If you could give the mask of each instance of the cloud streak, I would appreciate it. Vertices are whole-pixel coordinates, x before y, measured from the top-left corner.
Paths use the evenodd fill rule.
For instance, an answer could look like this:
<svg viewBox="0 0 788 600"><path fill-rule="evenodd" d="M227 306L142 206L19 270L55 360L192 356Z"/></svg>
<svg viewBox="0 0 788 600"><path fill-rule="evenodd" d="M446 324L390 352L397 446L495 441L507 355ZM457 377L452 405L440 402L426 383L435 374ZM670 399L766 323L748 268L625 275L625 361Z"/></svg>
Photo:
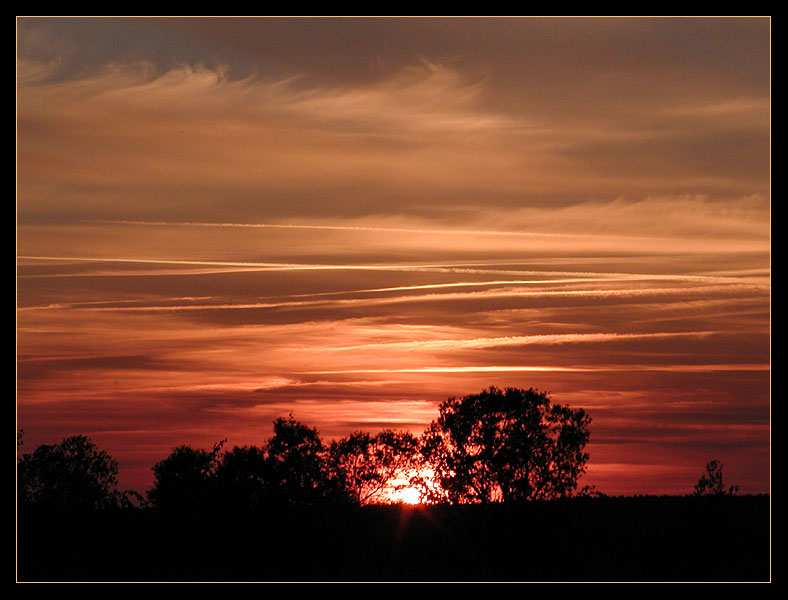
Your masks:
<svg viewBox="0 0 788 600"><path fill-rule="evenodd" d="M405 427L417 433L437 416L438 402L495 385L550 389L556 402L587 408L594 419L588 482L609 493L686 493L707 461L719 457L747 492L769 489L771 324L770 23L769 19L22 19L17 23L17 413L28 444L51 443L68 434L87 433L120 460L124 486L145 489L152 465L178 444L258 444L269 435L272 420L291 411L330 438L360 428Z"/></svg>
<svg viewBox="0 0 788 600"><path fill-rule="evenodd" d="M398 373L489 373L512 372L548 372L571 373L596 372L649 371L667 371L685 373L699 372L703 373L721 371L766 371L770 369L770 365L760 364L708 364L704 365L603 365L591 367L577 367L530 365L483 365L443 367L423 367L407 369L353 369L341 371L316 371L307 374L345 374Z"/></svg>

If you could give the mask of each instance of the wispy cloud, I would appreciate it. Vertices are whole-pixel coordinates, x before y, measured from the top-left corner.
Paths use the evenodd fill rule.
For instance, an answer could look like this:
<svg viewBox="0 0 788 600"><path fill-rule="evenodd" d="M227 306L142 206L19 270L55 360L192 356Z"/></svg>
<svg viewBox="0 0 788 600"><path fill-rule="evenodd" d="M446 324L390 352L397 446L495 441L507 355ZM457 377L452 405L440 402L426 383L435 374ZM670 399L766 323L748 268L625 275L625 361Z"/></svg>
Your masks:
<svg viewBox="0 0 788 600"><path fill-rule="evenodd" d="M396 369L352 369L337 371L318 371L306 373L322 375L329 374L416 373L490 373L513 372L547 372L572 373L643 371L660 372L664 371L682 373L702 373L722 371L770 371L770 364L738 364L666 365L640 364L638 365L603 365L570 367L564 366L529 365L487 365L423 367Z"/></svg>
<svg viewBox="0 0 788 600"><path fill-rule="evenodd" d="M136 487L150 480L150 464L180 443L259 443L274 418L290 411L332 437L359 428L402 426L417 430L436 416L439 401L492 385L548 388L557 400L593 410L591 482L612 493L685 490L682 478L718 455L759 492L768 486L771 309L770 28L769 19L158 19L22 19L17 24L17 400L20 423L33 444L73 433L94 432L135 469Z"/></svg>
<svg viewBox="0 0 788 600"><path fill-rule="evenodd" d="M513 336L490 338L427 340L400 342L377 343L349 346L335 347L327 346L326 350L342 351L379 349L383 350L440 349L477 348L489 348L501 346L576 344L581 343L597 343L638 340L682 338L705 338L722 332L703 331L695 332L624 333L549 334L524 336Z"/></svg>

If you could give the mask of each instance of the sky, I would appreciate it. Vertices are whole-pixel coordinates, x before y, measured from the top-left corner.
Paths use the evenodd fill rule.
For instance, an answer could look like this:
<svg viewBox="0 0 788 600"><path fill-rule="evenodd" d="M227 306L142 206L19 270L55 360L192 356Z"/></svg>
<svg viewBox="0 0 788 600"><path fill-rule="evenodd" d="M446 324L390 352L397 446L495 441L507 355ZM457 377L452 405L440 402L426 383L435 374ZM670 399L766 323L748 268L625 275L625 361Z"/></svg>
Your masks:
<svg viewBox="0 0 788 600"><path fill-rule="evenodd" d="M273 419L289 415L317 429L325 442L359 431L425 431L443 401L495 387L535 388L591 416L588 470L580 482L609 495L690 493L710 460L722 460L725 479L747 494L770 491L770 260L770 18L25 18L17 18L16 199L16 409L26 451L81 433L120 462L120 487L146 491L153 482L151 467L177 446L260 445L271 436Z"/></svg>

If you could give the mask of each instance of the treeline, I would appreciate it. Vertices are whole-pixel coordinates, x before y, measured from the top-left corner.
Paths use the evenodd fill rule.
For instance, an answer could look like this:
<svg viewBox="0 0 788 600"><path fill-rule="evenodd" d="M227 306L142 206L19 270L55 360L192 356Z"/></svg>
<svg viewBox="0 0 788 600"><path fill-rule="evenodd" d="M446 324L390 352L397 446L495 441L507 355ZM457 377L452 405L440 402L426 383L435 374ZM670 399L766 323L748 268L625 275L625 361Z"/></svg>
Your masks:
<svg viewBox="0 0 788 600"><path fill-rule="evenodd" d="M397 501L399 492L405 489L423 502L461 504L561 498L576 494L578 479L586 470L590 418L584 411L553 404L547 394L534 390L489 388L478 394L449 399L440 405L439 416L422 435L386 430L374 434L360 431L325 445L316 429L297 421L292 415L274 421L273 436L260 446L237 446L226 450L224 440L209 450L182 445L153 466L154 484L144 495L117 490L118 463L83 436L69 437L59 444L41 446L18 460L18 489L22 505L53 509L91 510L116 507L145 506L174 511L219 507L241 510L274 505L358 505Z"/></svg>
<svg viewBox="0 0 788 600"><path fill-rule="evenodd" d="M17 525L17 572L19 581L725 581L764 581L770 578L770 497L740 496L722 480L722 463L710 461L693 494L682 497L607 497L586 489L578 491L578 477L586 470L589 417L583 411L552 404L546 394L531 390L489 388L480 394L444 401L438 417L421 436L387 430L373 434L360 431L325 444L316 430L291 416L274 421L273 435L259 445L227 447L223 441L206 450L181 445L153 466L154 483L144 495L117 490L118 463L84 436L69 437L58 444L40 446L18 459L19 518ZM394 504L405 487L431 503L417 508Z"/></svg>
<svg viewBox="0 0 788 600"><path fill-rule="evenodd" d="M161 509L206 508L218 505L224 508L253 509L261 506L288 505L364 504L376 498L398 474L414 473L420 461L418 439L408 432L383 431L375 435L358 432L326 446L320 438L317 430L297 421L291 416L274 421L274 435L262 446L237 446L223 452L223 441L208 450L179 446L166 458L153 466L154 484L146 499L154 506Z"/></svg>

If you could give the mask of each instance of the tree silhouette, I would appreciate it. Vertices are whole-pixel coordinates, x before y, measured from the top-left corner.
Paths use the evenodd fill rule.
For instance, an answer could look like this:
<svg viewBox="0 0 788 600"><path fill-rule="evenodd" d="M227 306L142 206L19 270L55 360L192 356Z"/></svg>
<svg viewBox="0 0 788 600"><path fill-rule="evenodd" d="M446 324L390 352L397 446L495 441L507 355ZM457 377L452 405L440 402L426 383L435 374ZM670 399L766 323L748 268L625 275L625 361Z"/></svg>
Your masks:
<svg viewBox="0 0 788 600"><path fill-rule="evenodd" d="M726 491L722 471L723 463L717 460L713 460L706 464L706 471L700 478L695 486L694 496L713 496L732 495L738 493L739 485L732 485Z"/></svg>
<svg viewBox="0 0 788 600"><path fill-rule="evenodd" d="M24 454L18 462L18 491L23 505L41 507L52 510L89 510L115 508L122 504L125 496L117 490L118 463L104 451L100 451L86 436L79 435L65 438L58 444L38 446L32 453ZM22 438L18 435L18 446Z"/></svg>
<svg viewBox="0 0 788 600"><path fill-rule="evenodd" d="M287 418L279 418L274 423L274 435L266 444L268 471L270 482L268 489L269 497L273 502L296 504L316 504L335 501L346 501L348 497L342 481L330 468L326 451L320 438L317 429L309 427L295 420L292 414Z"/></svg>
<svg viewBox="0 0 788 600"><path fill-rule="evenodd" d="M410 433L385 430L375 435L359 431L332 443L329 452L331 463L351 495L357 504L365 504L380 499L380 493L398 477L407 477L415 468L415 460L419 447L419 440Z"/></svg>
<svg viewBox="0 0 788 600"><path fill-rule="evenodd" d="M150 502L158 508L174 510L204 508L213 501L215 488L213 476L219 464L219 453L224 443L223 440L214 446L212 450L194 449L186 445L179 446L167 457L153 466L154 478L154 486L147 494Z"/></svg>
<svg viewBox="0 0 788 600"><path fill-rule="evenodd" d="M571 495L577 487L577 479L584 473L588 455L584 450L589 438L590 417L582 410L577 410L551 403L547 394L531 389L527 390L508 388L504 391L493 387L479 394L467 396L461 399L450 398L440 406L440 416L422 436L422 452L434 473L445 500L454 503L482 503L500 501L549 499Z"/></svg>
<svg viewBox="0 0 788 600"><path fill-rule="evenodd" d="M350 500L343 480L330 466L328 454L316 430L296 421L291 413L288 419L280 418L274 422L274 435L262 447L252 446L235 447L230 451L221 453L224 441L220 442L210 451L183 446L178 447L165 459L154 465L155 486L147 492L150 503L157 508L200 510L220 507L247 510L267 504L296 504L307 505Z"/></svg>
<svg viewBox="0 0 788 600"><path fill-rule="evenodd" d="M217 490L218 501L227 508L244 510L258 507L266 501L271 483L271 468L266 456L265 449L255 446L236 447L224 453L215 471L215 479Z"/></svg>

